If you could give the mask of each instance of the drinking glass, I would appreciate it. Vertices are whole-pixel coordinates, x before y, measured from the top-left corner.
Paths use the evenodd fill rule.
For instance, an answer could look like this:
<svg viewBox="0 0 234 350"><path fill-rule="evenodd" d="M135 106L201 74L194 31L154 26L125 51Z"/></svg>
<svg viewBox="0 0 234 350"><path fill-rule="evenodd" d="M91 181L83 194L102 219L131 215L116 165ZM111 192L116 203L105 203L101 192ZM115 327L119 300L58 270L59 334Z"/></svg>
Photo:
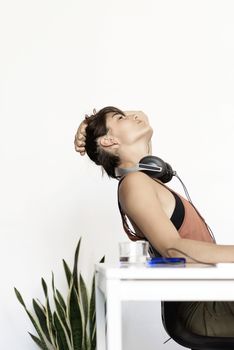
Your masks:
<svg viewBox="0 0 234 350"><path fill-rule="evenodd" d="M139 240L140 241L132 242L120 242L119 245L119 261L124 264L141 264L146 262L148 257L148 254L149 244L147 241Z"/></svg>

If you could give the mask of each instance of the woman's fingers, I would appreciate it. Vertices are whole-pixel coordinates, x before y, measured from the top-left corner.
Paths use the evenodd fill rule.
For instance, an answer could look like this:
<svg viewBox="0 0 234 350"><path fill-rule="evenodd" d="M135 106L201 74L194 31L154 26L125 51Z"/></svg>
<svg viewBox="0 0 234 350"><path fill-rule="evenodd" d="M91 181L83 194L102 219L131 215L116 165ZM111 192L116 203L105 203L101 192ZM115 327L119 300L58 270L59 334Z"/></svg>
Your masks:
<svg viewBox="0 0 234 350"><path fill-rule="evenodd" d="M83 122L82 122L79 128L81 130L79 130L81 134L85 136L86 135L86 131L87 123Z"/></svg>
<svg viewBox="0 0 234 350"><path fill-rule="evenodd" d="M75 150L81 154L82 155L86 154L85 153L85 147L86 135L86 131L87 123L85 119L80 125L77 130L76 134L75 135L74 146L75 144Z"/></svg>
<svg viewBox="0 0 234 350"><path fill-rule="evenodd" d="M76 144L75 145L75 150L80 153L85 153L85 147L84 146L80 146Z"/></svg>
<svg viewBox="0 0 234 350"><path fill-rule="evenodd" d="M85 148L85 140L80 139L82 140L80 140L76 138L75 137L74 144L76 149L78 149L78 152L80 148L83 149Z"/></svg>

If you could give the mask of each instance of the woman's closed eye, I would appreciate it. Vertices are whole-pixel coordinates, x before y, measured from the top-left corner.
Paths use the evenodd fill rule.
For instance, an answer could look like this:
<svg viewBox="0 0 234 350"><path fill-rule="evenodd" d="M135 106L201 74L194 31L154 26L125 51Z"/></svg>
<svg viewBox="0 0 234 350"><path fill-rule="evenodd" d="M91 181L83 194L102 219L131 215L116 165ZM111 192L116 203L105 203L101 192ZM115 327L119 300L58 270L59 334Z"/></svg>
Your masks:
<svg viewBox="0 0 234 350"><path fill-rule="evenodd" d="M116 113L112 115L112 118L116 118L118 120L125 119L126 117L127 116L117 113Z"/></svg>
<svg viewBox="0 0 234 350"><path fill-rule="evenodd" d="M118 120L125 119L127 118L126 115L123 115L119 114L118 116Z"/></svg>

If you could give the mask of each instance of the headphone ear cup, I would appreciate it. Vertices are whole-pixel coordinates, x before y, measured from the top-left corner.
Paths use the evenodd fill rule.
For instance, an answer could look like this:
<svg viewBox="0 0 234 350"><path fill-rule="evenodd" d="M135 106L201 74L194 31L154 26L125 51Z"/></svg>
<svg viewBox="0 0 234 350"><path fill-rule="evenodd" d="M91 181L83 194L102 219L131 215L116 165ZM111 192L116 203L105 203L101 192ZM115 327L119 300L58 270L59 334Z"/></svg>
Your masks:
<svg viewBox="0 0 234 350"><path fill-rule="evenodd" d="M143 172L152 177L158 179L164 183L169 182L172 178L174 174L174 172L169 164L165 162L160 158L155 156L148 156L144 157L140 160L139 164L144 164L152 166L152 170L143 170ZM155 170L159 168L161 168L157 171Z"/></svg>
<svg viewBox="0 0 234 350"><path fill-rule="evenodd" d="M172 178L174 174L174 172L171 166L167 163L165 163L166 167L166 169L165 174L161 176L160 180L164 183L165 183L169 182Z"/></svg>

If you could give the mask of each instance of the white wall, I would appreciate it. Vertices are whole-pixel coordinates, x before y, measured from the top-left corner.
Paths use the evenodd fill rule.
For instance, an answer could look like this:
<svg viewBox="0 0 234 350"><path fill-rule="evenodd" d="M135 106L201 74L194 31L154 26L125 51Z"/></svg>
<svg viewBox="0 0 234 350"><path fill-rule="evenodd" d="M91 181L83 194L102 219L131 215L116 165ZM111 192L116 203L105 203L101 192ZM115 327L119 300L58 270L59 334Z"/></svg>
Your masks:
<svg viewBox="0 0 234 350"><path fill-rule="evenodd" d="M62 265L62 257L72 264L74 251L78 238L82 235L81 265L88 279L93 265L104 253L108 262L117 261L117 242L126 239L121 226L116 200L117 181L101 177L101 172L85 157L81 157L73 150L73 140L76 129L84 114L111 104L122 109L141 109L147 113L155 130L153 147L155 155L162 157L174 167L187 185L193 200L214 230L218 244L234 244L233 198L234 194L233 138L234 126L234 26L233 22L234 4L232 0L165 0L82 0L73 1L55 0L2 0L0 4L0 97L0 155L1 162L0 179L0 266L1 270L0 305L0 344L6 350L36 349L26 332L33 329L26 315L14 295L13 286L18 287L30 307L31 297L43 298L40 282L42 275L50 284L51 270L55 272L57 287L66 292L66 285ZM130 303L124 306L124 349L182 349L172 341L162 344L168 337L161 326L159 304L138 304L139 313L133 312L135 306ZM174 179L171 185L183 193L181 186ZM140 341L135 335L140 330L142 335ZM160 328L159 337L155 332L155 326Z"/></svg>

